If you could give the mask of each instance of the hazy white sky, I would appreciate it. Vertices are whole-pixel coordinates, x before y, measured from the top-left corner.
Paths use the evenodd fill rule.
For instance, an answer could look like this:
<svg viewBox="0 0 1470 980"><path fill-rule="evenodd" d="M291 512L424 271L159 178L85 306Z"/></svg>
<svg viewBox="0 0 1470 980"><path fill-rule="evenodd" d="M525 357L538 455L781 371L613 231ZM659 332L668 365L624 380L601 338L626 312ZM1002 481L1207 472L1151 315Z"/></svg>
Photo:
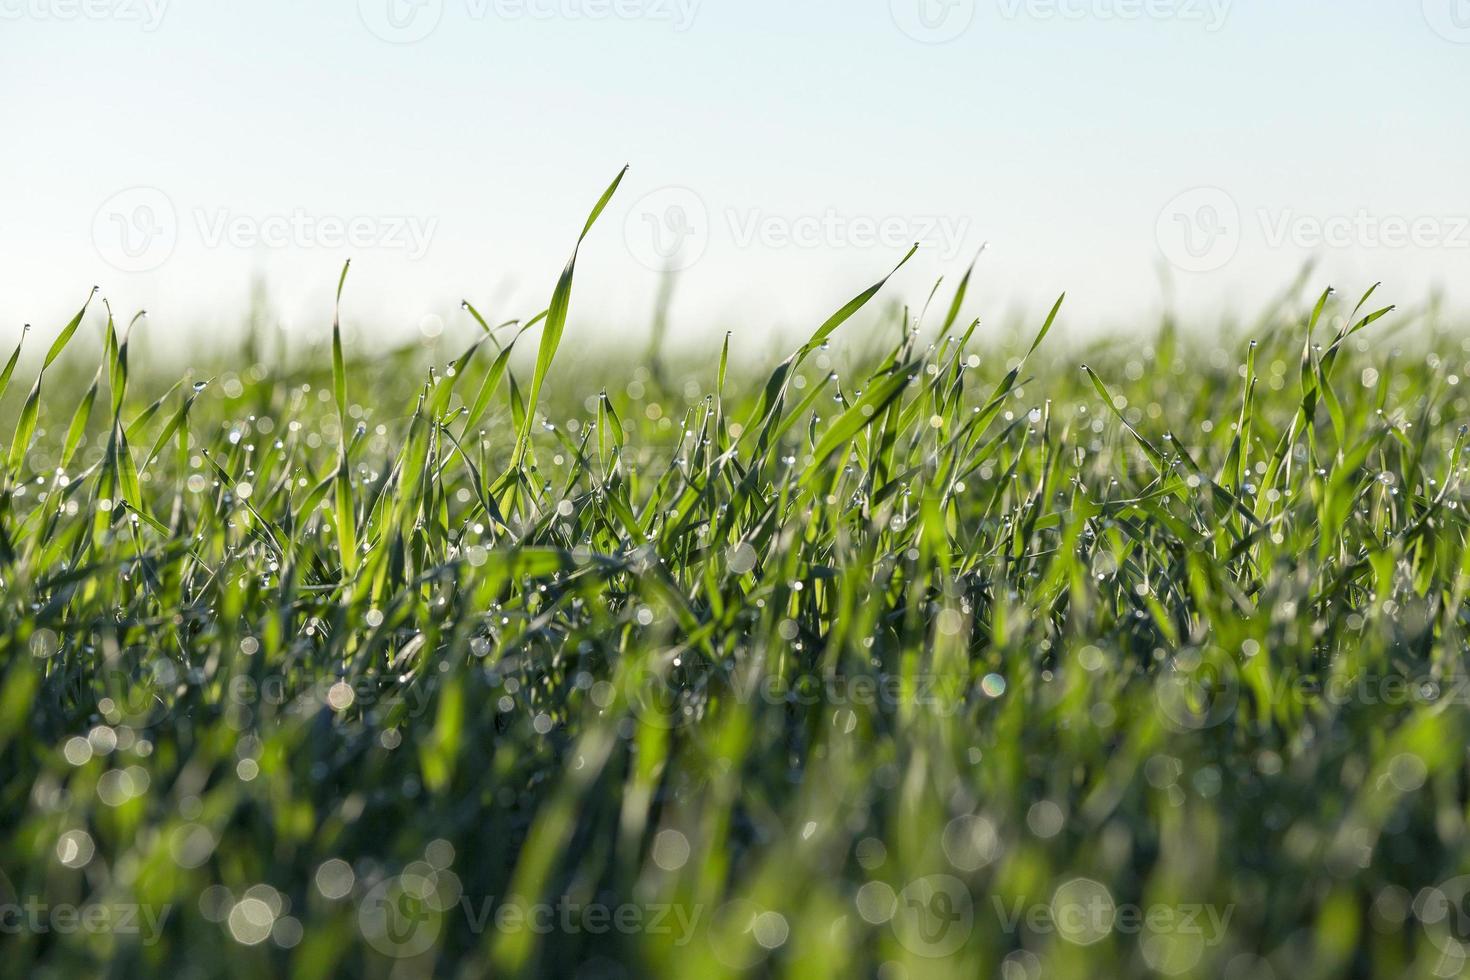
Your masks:
<svg viewBox="0 0 1470 980"><path fill-rule="evenodd" d="M292 330L325 330L340 262L355 258L348 305L352 320L411 330L428 314L451 316L464 296L504 319L540 310L590 205L624 162L633 170L584 250L572 315L576 328L615 336L646 324L663 266L681 266L675 330L781 325L800 329L888 269L914 238L928 246L893 284L893 295L920 302L937 275L955 275L987 240L975 307L998 313L1037 306L1067 289L1071 322L1123 326L1160 308L1160 268L1169 269L1183 306L1250 309L1315 255L1324 280L1351 289L1381 278L1392 299L1413 304L1438 286L1462 308L1470 297L1470 0L311 0L0 0L0 179L0 334L29 321L52 332L97 282L120 312L148 307L156 331L236 327L257 277Z"/></svg>

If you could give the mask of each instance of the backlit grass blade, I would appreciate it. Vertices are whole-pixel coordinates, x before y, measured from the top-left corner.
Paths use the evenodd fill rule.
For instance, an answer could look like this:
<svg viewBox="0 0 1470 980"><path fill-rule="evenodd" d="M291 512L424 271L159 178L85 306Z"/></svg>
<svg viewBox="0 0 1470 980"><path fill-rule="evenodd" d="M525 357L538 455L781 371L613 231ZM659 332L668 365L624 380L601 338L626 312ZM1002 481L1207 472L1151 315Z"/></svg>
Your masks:
<svg viewBox="0 0 1470 980"><path fill-rule="evenodd" d="M333 391L340 421L339 429L344 448L348 414L347 409L346 370L341 333L341 299L351 261L349 258L344 264L336 291L332 332L332 375Z"/></svg>
<svg viewBox="0 0 1470 980"><path fill-rule="evenodd" d="M832 335L834 331L865 306L910 259L917 253L919 247L916 243L896 265L891 272L876 283L861 292L828 318L813 334L802 348L801 354L814 349Z"/></svg>
<svg viewBox="0 0 1470 980"><path fill-rule="evenodd" d="M976 265L989 243L981 247L965 272L958 285L940 330L941 336L948 333L958 319L962 309Z"/></svg>
<svg viewBox="0 0 1470 980"><path fill-rule="evenodd" d="M91 300L98 293L98 287L93 287L92 291L82 308L62 330L47 353L42 366L43 371L54 363L64 350L81 324Z"/></svg>
<svg viewBox="0 0 1470 980"><path fill-rule="evenodd" d="M100 366L97 372L74 413L66 435L58 468L64 471L72 460L85 433L102 379L102 370Z"/></svg>
<svg viewBox="0 0 1470 980"><path fill-rule="evenodd" d="M31 327L27 324L11 355L7 361L4 368L0 370L0 397L4 396L16 368L24 343L25 337Z"/></svg>
<svg viewBox="0 0 1470 980"><path fill-rule="evenodd" d="M12 439L7 460L7 472L12 481L21 479L23 466L36 431L43 375L39 374L21 410Z"/></svg>
<svg viewBox="0 0 1470 980"><path fill-rule="evenodd" d="M58 358L80 325L90 304L97 291L95 286L83 306L63 329L49 351L18 417L7 459L7 471L9 479L18 480L35 435L39 413L43 379L47 368ZM4 372L5 385L0 385L0 394L9 381L19 349L19 344Z"/></svg>
<svg viewBox="0 0 1470 980"><path fill-rule="evenodd" d="M558 348L567 323L576 261L581 245L614 194L629 169L625 166L607 188L589 215L570 257L560 276L548 309L528 396L525 416L518 432L515 447L509 463L509 471L519 468L525 456L536 411L545 379Z"/></svg>
<svg viewBox="0 0 1470 980"><path fill-rule="evenodd" d="M907 364L895 368L885 377L869 384L862 397L827 428L812 453L813 459L809 472L824 466L828 457L847 444L865 428L875 422L892 401L899 396L911 381L919 365Z"/></svg>
<svg viewBox="0 0 1470 980"><path fill-rule="evenodd" d="M341 331L341 299L351 259L345 262L340 276L335 300L332 336L332 385L338 416L339 454L334 493L334 523L344 576L351 577L358 567L359 555L350 465L348 457L347 432L349 424L346 372Z"/></svg>

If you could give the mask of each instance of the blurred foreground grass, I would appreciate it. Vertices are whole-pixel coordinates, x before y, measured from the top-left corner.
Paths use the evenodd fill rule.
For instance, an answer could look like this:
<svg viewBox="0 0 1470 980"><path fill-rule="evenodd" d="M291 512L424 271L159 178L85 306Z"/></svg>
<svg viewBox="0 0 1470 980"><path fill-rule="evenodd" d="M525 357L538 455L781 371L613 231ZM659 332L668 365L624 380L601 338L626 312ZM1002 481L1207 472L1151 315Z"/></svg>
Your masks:
<svg viewBox="0 0 1470 980"><path fill-rule="evenodd" d="M1085 369L1044 342L1003 350L965 315L965 283L945 287L925 313L874 316L881 282L844 307L789 358L754 375L721 357L692 365L598 361L557 350L571 293L571 264L542 318L494 327L467 306L476 342L430 370L413 349L357 358L340 343L313 369L244 357L173 385L128 359L128 332L96 301L61 334L33 388L13 357L0 382L9 446L0 519L0 968L5 975L575 976L1196 977L1457 976L1470 954L1466 645L1465 343L1435 332L1395 349L1377 340L1399 324L1373 297L1282 303L1248 336L1182 340L1168 324L1147 338L1094 345ZM63 347L101 328L105 350L94 380ZM536 343L534 365L509 356Z"/></svg>

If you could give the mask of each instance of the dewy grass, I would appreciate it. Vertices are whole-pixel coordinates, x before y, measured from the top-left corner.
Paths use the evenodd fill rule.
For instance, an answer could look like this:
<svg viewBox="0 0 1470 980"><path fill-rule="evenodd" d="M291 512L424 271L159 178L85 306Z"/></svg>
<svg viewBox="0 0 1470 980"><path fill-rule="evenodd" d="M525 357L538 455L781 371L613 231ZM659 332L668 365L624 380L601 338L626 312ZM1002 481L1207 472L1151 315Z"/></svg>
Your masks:
<svg viewBox="0 0 1470 980"><path fill-rule="evenodd" d="M879 283L846 304L770 374L752 377L729 352L680 371L554 357L572 299L570 262L545 316L496 327L467 305L474 344L431 371L409 349L366 356L334 329L331 355L309 370L249 361L170 386L128 355L131 335L97 299L64 328L33 383L23 356L0 374L9 439L0 509L0 970L9 975L578 976L1184 977L1455 976L1470 951L1465 602L1470 573L1464 494L1467 348L1438 333L1391 353L1381 341L1405 321L1373 301L1282 304L1255 334L1210 350L1172 330L1064 358L1044 340L1061 305L1013 352L961 316L969 277L928 316L882 313ZM95 373L62 350L101 319L103 358ZM511 350L542 335L529 384ZM858 331L891 340L877 357L851 354Z"/></svg>

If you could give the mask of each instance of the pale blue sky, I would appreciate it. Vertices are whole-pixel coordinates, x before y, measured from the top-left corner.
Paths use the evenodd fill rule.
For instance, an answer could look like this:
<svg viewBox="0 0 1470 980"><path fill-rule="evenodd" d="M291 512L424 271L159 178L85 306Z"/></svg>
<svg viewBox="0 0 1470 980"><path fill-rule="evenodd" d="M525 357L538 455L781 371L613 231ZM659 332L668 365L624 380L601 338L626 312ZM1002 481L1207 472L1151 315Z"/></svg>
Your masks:
<svg viewBox="0 0 1470 980"><path fill-rule="evenodd" d="M340 261L355 257L348 307L354 321L407 329L469 297L507 318L540 310L589 206L624 162L633 170L585 249L572 316L577 329L620 333L644 325L658 285L655 227L682 250L676 326L682 332L777 325L800 329L888 268L913 236L930 245L894 283L893 295L919 302L939 274L955 275L986 240L975 311L1029 309L1067 289L1071 323L1126 326L1160 308L1159 267L1170 267L1184 306L1251 308L1316 255L1322 279L1350 289L1381 278L1393 299L1413 304L1439 286L1462 308L1470 296L1470 126L1470 0L417 0L255 0L0 0L0 131L6 135L0 217L0 333L29 320L52 331L96 281L120 311L148 307L156 332L237 325L252 277L261 275L292 330L323 330Z"/></svg>

